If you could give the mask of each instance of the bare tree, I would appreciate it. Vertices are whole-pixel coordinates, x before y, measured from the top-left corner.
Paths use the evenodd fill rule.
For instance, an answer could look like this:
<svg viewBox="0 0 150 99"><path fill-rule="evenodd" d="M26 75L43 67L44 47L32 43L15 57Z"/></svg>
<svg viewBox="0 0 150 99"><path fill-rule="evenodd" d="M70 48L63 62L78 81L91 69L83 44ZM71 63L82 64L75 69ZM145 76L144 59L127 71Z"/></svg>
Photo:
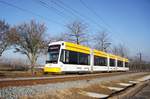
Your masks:
<svg viewBox="0 0 150 99"><path fill-rule="evenodd" d="M31 70L33 74L34 72L34 68L38 57L41 52L43 52L46 45L44 39L44 34L46 30L46 28L44 24L41 24L36 22L32 20L31 19L30 23L24 23L15 27L16 29L16 35L19 35L14 37L14 38L18 37L17 40L15 38L16 48L15 46L16 51L14 52L20 52L22 54L26 55L28 58L31 64Z"/></svg>
<svg viewBox="0 0 150 99"><path fill-rule="evenodd" d="M149 62L144 60L143 58L142 60L143 54L144 53L138 52L137 55L131 58L129 63L129 67L131 71L139 72L148 71L149 73L150 69L150 63Z"/></svg>
<svg viewBox="0 0 150 99"><path fill-rule="evenodd" d="M113 47L112 49L112 53L116 55L118 55L124 57L128 57L128 54L129 52L126 46L124 45L126 44L121 44L121 43L118 45Z"/></svg>
<svg viewBox="0 0 150 99"><path fill-rule="evenodd" d="M9 44L10 45L8 41L8 35L10 28L9 24L4 21L5 20L0 20L0 57L4 51L9 48Z"/></svg>
<svg viewBox="0 0 150 99"><path fill-rule="evenodd" d="M110 47L111 44L110 39L108 33L103 31L104 32L98 32L94 37L94 42L96 43L95 46L96 49L107 52L109 47Z"/></svg>
<svg viewBox="0 0 150 99"><path fill-rule="evenodd" d="M64 36L66 39L65 40L73 42L77 44L79 44L87 42L87 27L84 23L83 25L83 22L78 21L74 21L74 22L67 24L67 29L68 29L67 33L64 34Z"/></svg>

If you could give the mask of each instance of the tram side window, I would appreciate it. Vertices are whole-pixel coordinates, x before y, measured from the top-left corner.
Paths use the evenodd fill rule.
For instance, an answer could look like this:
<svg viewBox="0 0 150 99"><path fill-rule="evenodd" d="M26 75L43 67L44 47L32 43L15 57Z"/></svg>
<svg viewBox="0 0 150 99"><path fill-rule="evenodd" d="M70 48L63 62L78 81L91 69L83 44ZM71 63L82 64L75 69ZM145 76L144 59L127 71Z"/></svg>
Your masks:
<svg viewBox="0 0 150 99"><path fill-rule="evenodd" d="M94 65L97 66L107 66L107 58L96 56L94 56Z"/></svg>
<svg viewBox="0 0 150 99"><path fill-rule="evenodd" d="M70 51L66 51L66 63L71 64L78 64L78 54L76 52Z"/></svg>
<svg viewBox="0 0 150 99"><path fill-rule="evenodd" d="M114 68L115 64L115 59L110 59L110 66L113 66Z"/></svg>
<svg viewBox="0 0 150 99"><path fill-rule="evenodd" d="M89 58L89 55L87 54L82 53L78 53L78 64L83 65L89 65L89 60L90 62Z"/></svg>
<svg viewBox="0 0 150 99"><path fill-rule="evenodd" d="M128 62L125 62L125 67L129 67L129 66Z"/></svg>
<svg viewBox="0 0 150 99"><path fill-rule="evenodd" d="M94 56L94 65L98 66L99 64L99 58L96 56Z"/></svg>
<svg viewBox="0 0 150 99"><path fill-rule="evenodd" d="M72 51L64 50L62 50L61 54L60 61L66 64L74 64L85 65L89 65L90 63L90 58L88 54L81 53Z"/></svg>
<svg viewBox="0 0 150 99"><path fill-rule="evenodd" d="M118 67L123 67L123 61L118 60L118 65L117 63Z"/></svg>

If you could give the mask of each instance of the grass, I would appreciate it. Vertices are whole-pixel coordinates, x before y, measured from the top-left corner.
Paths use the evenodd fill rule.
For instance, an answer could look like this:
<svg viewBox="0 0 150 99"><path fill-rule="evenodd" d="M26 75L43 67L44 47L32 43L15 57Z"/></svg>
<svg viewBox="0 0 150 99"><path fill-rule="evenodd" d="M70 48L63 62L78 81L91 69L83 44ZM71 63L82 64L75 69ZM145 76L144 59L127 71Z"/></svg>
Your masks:
<svg viewBox="0 0 150 99"><path fill-rule="evenodd" d="M20 77L32 77L33 76L31 72L32 71L0 71L0 78L8 78L9 77L13 78ZM36 71L34 72L36 72L34 76L44 76L43 73L43 72L41 69L40 71L38 70Z"/></svg>

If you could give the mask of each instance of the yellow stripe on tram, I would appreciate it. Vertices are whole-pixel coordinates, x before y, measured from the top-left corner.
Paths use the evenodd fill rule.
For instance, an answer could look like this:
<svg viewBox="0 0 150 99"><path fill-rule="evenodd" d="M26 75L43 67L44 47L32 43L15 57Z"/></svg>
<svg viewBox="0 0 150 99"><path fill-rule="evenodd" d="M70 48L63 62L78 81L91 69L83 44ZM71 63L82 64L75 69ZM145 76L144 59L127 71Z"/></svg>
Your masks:
<svg viewBox="0 0 150 99"><path fill-rule="evenodd" d="M60 73L61 72L61 68L59 67L44 67L44 72L49 72Z"/></svg>
<svg viewBox="0 0 150 99"><path fill-rule="evenodd" d="M80 45L68 42L65 42L65 49L67 50L76 51L74 52L79 52L83 53L90 54L90 48Z"/></svg>

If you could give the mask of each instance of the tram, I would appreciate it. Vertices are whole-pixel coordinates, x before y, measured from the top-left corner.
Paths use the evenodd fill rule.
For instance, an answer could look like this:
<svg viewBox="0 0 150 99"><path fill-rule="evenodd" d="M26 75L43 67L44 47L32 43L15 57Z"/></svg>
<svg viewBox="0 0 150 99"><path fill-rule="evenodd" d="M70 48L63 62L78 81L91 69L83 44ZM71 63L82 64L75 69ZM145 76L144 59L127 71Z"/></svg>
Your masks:
<svg viewBox="0 0 150 99"><path fill-rule="evenodd" d="M101 51L84 46L69 42L61 41L57 41L59 42L54 42L49 44L48 49L48 58L44 67L44 73L79 73L83 72L84 73L88 73L106 71L127 71L129 70L128 63L129 62L127 58L125 58L115 55Z"/></svg>

